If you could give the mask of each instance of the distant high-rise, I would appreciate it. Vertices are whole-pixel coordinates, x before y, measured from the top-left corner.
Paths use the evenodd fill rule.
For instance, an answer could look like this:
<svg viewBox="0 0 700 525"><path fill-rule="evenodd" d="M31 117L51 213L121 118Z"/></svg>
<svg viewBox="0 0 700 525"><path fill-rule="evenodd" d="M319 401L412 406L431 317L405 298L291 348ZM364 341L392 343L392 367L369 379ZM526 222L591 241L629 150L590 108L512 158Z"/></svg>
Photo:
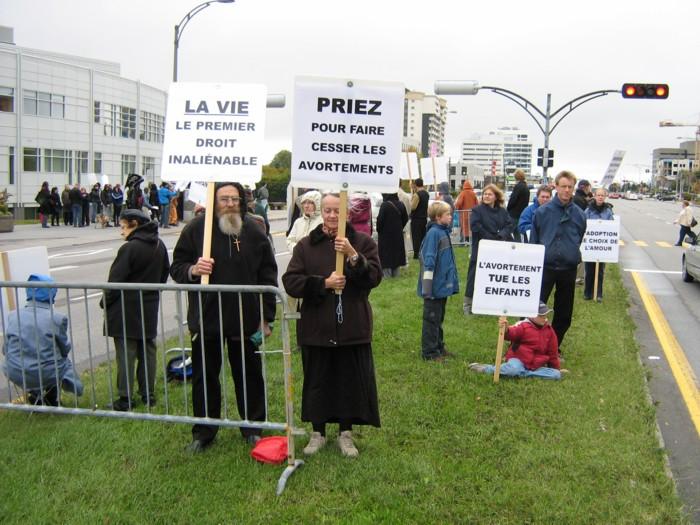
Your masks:
<svg viewBox="0 0 700 525"><path fill-rule="evenodd" d="M503 127L491 132L487 135L476 134L462 142L461 162L478 165L484 169L486 177L491 177L502 181L503 174L510 175L519 168L525 172L526 177L530 178L532 167L532 144L529 140L528 134L516 128Z"/></svg>
<svg viewBox="0 0 700 525"><path fill-rule="evenodd" d="M433 95L427 95L421 92L406 90L404 102L404 126L402 150L408 150L412 148L419 152L424 158L430 155L431 144L435 144L437 157L444 155L445 139L445 127L447 111L446 99Z"/></svg>

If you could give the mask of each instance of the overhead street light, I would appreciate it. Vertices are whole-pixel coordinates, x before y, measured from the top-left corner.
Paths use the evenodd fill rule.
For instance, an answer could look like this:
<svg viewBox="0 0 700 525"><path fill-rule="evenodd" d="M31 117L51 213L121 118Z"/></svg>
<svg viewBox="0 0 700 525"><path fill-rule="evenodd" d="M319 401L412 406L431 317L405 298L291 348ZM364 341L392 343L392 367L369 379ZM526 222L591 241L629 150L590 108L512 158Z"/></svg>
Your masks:
<svg viewBox="0 0 700 525"><path fill-rule="evenodd" d="M434 92L439 95L476 95L481 90L489 90L494 93L505 97L514 102L528 113L542 132L544 137L544 147L542 151L542 158L543 178L547 183L547 169L551 165L550 161L549 138L561 121L574 110L585 103L611 93L620 93L625 98L668 98L668 84L624 84L622 89L613 90L611 89L595 91L581 95L567 102L553 112L551 110L551 94L547 94L546 110L544 112L524 97L510 90L494 86L479 86L478 81L468 80L437 80L434 85ZM650 94L645 91L636 96L631 96L637 93L636 88L653 86L657 89ZM625 91L626 86L634 86L635 92ZM551 120L561 113L560 117L552 124Z"/></svg>
<svg viewBox="0 0 700 525"><path fill-rule="evenodd" d="M178 78L178 56L179 42L183 32L188 23L194 16L214 3L232 3L236 0L212 0L201 3L193 8L181 19L179 23L174 26L174 49L173 72L173 82L177 82Z"/></svg>

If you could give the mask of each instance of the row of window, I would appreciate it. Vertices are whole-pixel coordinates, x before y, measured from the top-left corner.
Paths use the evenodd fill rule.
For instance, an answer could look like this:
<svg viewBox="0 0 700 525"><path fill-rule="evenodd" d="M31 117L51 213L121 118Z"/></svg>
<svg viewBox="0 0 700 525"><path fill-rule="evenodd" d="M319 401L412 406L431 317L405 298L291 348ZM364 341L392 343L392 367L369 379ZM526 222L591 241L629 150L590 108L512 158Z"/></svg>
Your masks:
<svg viewBox="0 0 700 525"><path fill-rule="evenodd" d="M106 136L113 136L136 139L136 109L125 106L94 101L94 122L103 125L103 131ZM29 115L64 119L65 115L66 100L64 95L39 91L23 90L23 114ZM164 116L144 111L140 113L140 140L158 143L163 143L164 129ZM0 112L14 112L14 88L0 86Z"/></svg>
<svg viewBox="0 0 700 525"><path fill-rule="evenodd" d="M42 156L42 149L25 147L23 150L23 172L72 173L74 168L75 172L80 173L88 173L88 152L84 151L75 151L60 149L52 149L44 148ZM102 154L96 151L94 154L93 172L97 174L102 174ZM74 158L75 162L74 165L71 164Z"/></svg>

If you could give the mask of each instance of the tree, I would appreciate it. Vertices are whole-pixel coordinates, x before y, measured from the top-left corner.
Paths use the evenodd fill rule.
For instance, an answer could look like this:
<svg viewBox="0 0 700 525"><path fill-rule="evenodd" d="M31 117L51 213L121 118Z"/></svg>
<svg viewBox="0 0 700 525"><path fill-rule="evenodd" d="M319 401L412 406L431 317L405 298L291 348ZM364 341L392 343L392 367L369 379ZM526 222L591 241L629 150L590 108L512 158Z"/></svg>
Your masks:
<svg viewBox="0 0 700 525"><path fill-rule="evenodd" d="M271 167L279 169L285 169L289 171L291 170L291 152L287 150L280 150L273 158L270 164Z"/></svg>

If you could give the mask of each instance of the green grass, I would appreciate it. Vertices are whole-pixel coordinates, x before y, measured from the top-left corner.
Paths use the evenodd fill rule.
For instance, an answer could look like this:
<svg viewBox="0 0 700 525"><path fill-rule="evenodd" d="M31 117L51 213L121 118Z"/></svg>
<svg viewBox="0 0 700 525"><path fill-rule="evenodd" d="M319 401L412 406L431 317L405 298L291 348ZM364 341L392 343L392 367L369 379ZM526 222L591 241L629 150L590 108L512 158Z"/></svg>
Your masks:
<svg viewBox="0 0 700 525"><path fill-rule="evenodd" d="M0 523L146 523L496 523L501 524L684 523L680 502L664 470L664 456L656 438L654 410L646 400L644 376L633 337L634 326L627 313L628 300L617 267L608 265L604 303L583 302L578 288L574 322L565 341L566 368L572 371L560 382L503 379L495 385L490 377L467 370L469 361L493 362L498 329L495 317L461 315L461 295L450 299L444 327L447 346L458 357L443 364L420 361L421 302L415 295L417 268L413 264L402 278L385 281L371 296L375 317L374 353L382 421L382 429L355 427L360 457L356 460L342 459L333 440L291 477L281 498L275 496L275 485L283 468L255 463L237 430L222 429L215 445L201 456L187 457L181 450L190 438L189 426L9 412L0 413L0 444L4 457L0 467ZM282 386L278 358L269 359L274 393L272 420L281 421ZM300 356L294 353L297 415L301 389ZM98 376L98 400L107 396L105 367ZM462 284L466 275L466 249L457 248ZM173 386L170 393L180 411L182 392Z"/></svg>

